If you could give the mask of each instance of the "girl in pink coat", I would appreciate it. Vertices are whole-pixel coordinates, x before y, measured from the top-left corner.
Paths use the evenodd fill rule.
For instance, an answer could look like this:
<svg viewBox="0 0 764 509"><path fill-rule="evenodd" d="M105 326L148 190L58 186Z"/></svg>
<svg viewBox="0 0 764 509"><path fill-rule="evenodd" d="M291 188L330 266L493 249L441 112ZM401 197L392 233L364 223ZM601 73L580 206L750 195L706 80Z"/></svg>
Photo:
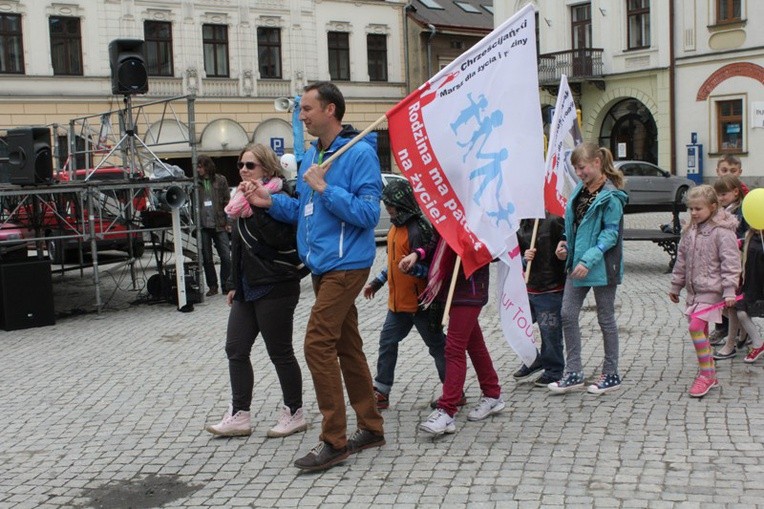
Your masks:
<svg viewBox="0 0 764 509"><path fill-rule="evenodd" d="M707 335L709 322L720 323L722 318L722 308L717 308L705 313L697 312L723 301L726 308L733 308L741 271L741 260L735 232L739 221L720 206L714 189L708 185L700 185L690 190L687 200L691 221L683 233L679 246L677 259L673 269L669 299L678 304L681 288L687 288L685 313L689 320L689 331L699 362L699 373L689 391L691 397L702 397L718 384L712 351Z"/></svg>

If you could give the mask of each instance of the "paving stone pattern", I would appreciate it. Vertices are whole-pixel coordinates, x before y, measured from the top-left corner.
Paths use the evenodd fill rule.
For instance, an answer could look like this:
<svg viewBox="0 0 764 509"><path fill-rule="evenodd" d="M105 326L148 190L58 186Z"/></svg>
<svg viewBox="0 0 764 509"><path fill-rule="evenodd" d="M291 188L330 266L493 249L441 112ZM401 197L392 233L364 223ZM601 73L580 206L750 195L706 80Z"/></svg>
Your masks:
<svg viewBox="0 0 764 509"><path fill-rule="evenodd" d="M626 275L616 305L621 342L620 368L625 388L600 397L582 392L555 396L545 389L515 384L510 375L520 364L502 337L493 297L479 318L501 379L507 410L480 423L466 422L466 411L457 416L457 433L434 440L417 430L439 388L436 369L415 332L402 343L390 408L384 411L387 446L364 451L326 473L300 474L291 463L317 443L320 419L302 350L303 332L313 299L308 278L302 281L303 295L297 310L294 340L303 369L305 408L311 423L309 432L282 439L266 439L265 432L274 423L281 400L280 388L262 342L257 341L253 354L256 375L253 436L220 440L203 431L204 423L219 421L231 398L223 344L228 310L221 295L208 299L191 313L178 313L172 305L127 305L138 293L119 290L130 286L116 269L102 277L109 305L104 313L62 317L55 326L0 333L0 508L53 507L369 507L643 507L754 506L764 501L764 407L762 401L764 362L746 365L741 357L717 363L721 387L698 401L687 396L697 365L680 306L668 301L667 255L653 243L626 242ZM383 289L373 301L357 300L366 353L374 373L378 336L386 311L386 293ZM599 376L603 354L592 296L581 314L584 368L589 379ZM80 300L92 303L92 281L76 272L57 277L57 306ZM626 217L627 227L652 227L667 219L657 213ZM477 402L479 387L470 366L465 389L471 405ZM380 245L374 271L385 264L385 249ZM354 429L354 415L349 407L349 433Z"/></svg>

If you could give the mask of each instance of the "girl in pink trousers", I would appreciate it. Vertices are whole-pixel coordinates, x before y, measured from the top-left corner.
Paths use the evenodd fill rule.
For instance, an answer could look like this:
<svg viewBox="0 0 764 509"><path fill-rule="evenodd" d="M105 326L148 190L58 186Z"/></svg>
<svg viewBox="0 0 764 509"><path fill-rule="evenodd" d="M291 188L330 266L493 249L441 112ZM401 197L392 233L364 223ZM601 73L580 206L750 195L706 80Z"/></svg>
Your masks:
<svg viewBox="0 0 764 509"><path fill-rule="evenodd" d="M722 318L722 308L717 308L702 314L696 313L723 300L726 308L733 308L741 271L741 259L735 232L738 224L738 219L721 207L713 187L706 185L701 185L689 190L687 201L687 206L691 219L680 240L677 258L672 274L669 299L678 304L681 288L687 289L685 313L689 320L689 330L699 363L699 373L689 391L691 397L702 397L718 384L712 350L707 336L709 322L720 323Z"/></svg>

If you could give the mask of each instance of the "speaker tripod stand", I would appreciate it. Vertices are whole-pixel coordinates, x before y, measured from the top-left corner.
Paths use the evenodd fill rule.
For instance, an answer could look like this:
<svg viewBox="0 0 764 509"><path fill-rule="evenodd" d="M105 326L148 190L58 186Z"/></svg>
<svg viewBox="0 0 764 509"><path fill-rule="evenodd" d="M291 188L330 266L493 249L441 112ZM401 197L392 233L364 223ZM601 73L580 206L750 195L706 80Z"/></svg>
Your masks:
<svg viewBox="0 0 764 509"><path fill-rule="evenodd" d="M137 170L140 157L138 149L145 150L150 156L153 164L158 164L167 169L165 164L137 134L135 120L133 116L132 99L131 94L125 94L124 99L124 110L120 110L120 123L121 137L94 169L84 180L87 180L102 166L110 159L117 150L121 150L123 166L128 169L128 179L142 178L145 173L141 163L141 172ZM186 193L178 186L170 186L162 195L172 195L165 204L171 209L173 240L175 255L175 262L178 305L178 309L182 311L193 311L193 306L187 302L184 265L183 260L180 209L188 198ZM125 214L132 220L134 213L132 206L132 200L127 200ZM128 230L130 225L132 221L128 221ZM134 270L131 263L131 273Z"/></svg>

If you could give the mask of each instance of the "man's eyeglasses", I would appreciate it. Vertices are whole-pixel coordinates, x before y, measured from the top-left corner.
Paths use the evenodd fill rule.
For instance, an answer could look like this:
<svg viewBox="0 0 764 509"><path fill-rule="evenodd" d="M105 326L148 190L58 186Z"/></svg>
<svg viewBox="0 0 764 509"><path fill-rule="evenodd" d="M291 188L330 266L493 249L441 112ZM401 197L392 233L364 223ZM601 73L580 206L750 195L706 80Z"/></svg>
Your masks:
<svg viewBox="0 0 764 509"><path fill-rule="evenodd" d="M257 166L261 166L260 165L259 163L251 162L243 162L239 161L237 164L237 168L240 169L246 167L247 170L254 170Z"/></svg>

